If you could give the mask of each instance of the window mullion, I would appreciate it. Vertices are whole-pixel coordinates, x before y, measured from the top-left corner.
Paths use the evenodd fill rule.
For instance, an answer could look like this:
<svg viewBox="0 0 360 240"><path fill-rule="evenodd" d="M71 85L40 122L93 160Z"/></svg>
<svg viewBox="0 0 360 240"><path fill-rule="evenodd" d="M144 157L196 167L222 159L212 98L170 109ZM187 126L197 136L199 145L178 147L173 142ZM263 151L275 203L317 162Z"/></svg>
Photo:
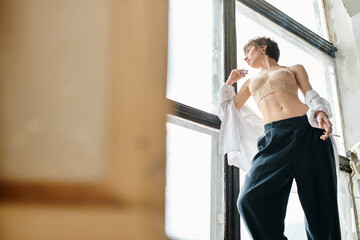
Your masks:
<svg viewBox="0 0 360 240"><path fill-rule="evenodd" d="M239 169L235 167L228 165L227 155L225 157L224 165L225 179L225 240L236 240L240 239L240 217L236 206L237 199L239 192ZM236 41L235 10L235 0L224 0L224 69L224 79L225 81L233 68L234 70L237 66L237 57L236 50L237 46ZM236 83L235 85L234 85L236 90Z"/></svg>

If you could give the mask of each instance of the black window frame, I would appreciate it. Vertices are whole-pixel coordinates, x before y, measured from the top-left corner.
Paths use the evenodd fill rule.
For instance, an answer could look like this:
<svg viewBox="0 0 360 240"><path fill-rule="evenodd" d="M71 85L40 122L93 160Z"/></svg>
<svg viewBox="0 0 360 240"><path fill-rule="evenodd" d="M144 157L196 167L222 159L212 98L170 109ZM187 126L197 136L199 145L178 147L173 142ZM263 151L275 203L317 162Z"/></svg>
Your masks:
<svg viewBox="0 0 360 240"><path fill-rule="evenodd" d="M224 59L224 81L230 73L232 69L236 68L237 64L236 47L237 49L236 36L235 11L236 1L241 3L260 14L281 27L299 37L309 44L335 59L337 49L333 44L307 28L290 17L267 2L263 0L223 0L223 15ZM240 183L239 180L239 170L237 167L229 166L227 162L227 156L224 157L225 207L225 217L224 240L236 240L241 239L240 230L240 217L237 208L236 203L239 192ZM167 99L170 108L168 114L176 116L215 129L220 129L221 123L220 119L215 115L173 100ZM340 163L340 170L350 173L352 172L349 162L349 158L339 155Z"/></svg>

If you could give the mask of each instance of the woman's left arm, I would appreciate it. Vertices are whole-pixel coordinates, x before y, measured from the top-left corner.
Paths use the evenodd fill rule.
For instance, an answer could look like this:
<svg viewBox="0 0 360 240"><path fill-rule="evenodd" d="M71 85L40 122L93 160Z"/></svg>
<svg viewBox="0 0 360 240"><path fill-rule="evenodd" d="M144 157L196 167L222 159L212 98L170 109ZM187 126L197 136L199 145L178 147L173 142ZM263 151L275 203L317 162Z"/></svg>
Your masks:
<svg viewBox="0 0 360 240"><path fill-rule="evenodd" d="M294 75L300 90L303 94L305 97L306 92L312 90L312 87L309 81L308 75L303 65L298 64L290 67L289 66L289 70L291 70Z"/></svg>
<svg viewBox="0 0 360 240"><path fill-rule="evenodd" d="M294 75L300 90L303 94L305 96L308 91L312 90L312 87L309 81L308 75L303 65L298 64L293 66L289 67L289 70L292 71ZM332 124L328 118L328 117L324 111L318 111L314 114L317 120L319 128L324 129L326 130L325 134L320 137L322 140L326 140L332 132Z"/></svg>

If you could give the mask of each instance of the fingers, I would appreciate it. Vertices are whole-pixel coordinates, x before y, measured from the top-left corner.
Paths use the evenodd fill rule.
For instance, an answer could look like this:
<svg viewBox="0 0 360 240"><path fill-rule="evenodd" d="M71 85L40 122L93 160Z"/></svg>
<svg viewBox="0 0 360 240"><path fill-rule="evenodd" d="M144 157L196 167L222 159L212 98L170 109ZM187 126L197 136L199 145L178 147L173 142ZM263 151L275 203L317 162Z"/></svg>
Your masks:
<svg viewBox="0 0 360 240"><path fill-rule="evenodd" d="M324 133L324 134L320 136L320 139L325 140L329 137L329 133L325 132Z"/></svg>
<svg viewBox="0 0 360 240"><path fill-rule="evenodd" d="M231 82L231 86L233 84L242 78L246 77L247 73L248 75L248 70L244 69L233 69L231 72L229 77L227 81L226 82L230 84Z"/></svg>
<svg viewBox="0 0 360 240"><path fill-rule="evenodd" d="M329 137L332 132L332 124L329 120L327 116L323 111L319 111L318 115L317 116L318 123L319 127L320 128L325 130L324 134L320 136L320 139L325 140Z"/></svg>
<svg viewBox="0 0 360 240"><path fill-rule="evenodd" d="M331 134L332 132L332 124L327 118L325 121L326 125L325 123L326 127L325 129L327 133Z"/></svg>
<svg viewBox="0 0 360 240"><path fill-rule="evenodd" d="M232 70L235 71L240 77L241 78L245 77L248 73L248 70L244 69L236 69Z"/></svg>
<svg viewBox="0 0 360 240"><path fill-rule="evenodd" d="M319 118L321 119L318 118L318 123L320 129L323 129L323 118Z"/></svg>
<svg viewBox="0 0 360 240"><path fill-rule="evenodd" d="M248 73L248 71L244 69L238 69L237 71L240 77L241 78L247 77L246 76Z"/></svg>
<svg viewBox="0 0 360 240"><path fill-rule="evenodd" d="M324 134L320 137L320 139L325 140L329 137L332 132L332 124L326 117L324 120L325 123L324 124L325 126L323 127L325 130Z"/></svg>

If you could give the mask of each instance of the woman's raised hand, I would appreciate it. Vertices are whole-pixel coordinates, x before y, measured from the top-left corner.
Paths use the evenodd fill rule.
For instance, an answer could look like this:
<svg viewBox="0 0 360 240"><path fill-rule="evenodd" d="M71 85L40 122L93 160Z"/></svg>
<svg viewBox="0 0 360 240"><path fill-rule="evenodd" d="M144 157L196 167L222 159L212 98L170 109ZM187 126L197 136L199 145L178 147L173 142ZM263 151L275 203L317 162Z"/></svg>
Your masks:
<svg viewBox="0 0 360 240"><path fill-rule="evenodd" d="M240 79L245 77L248 73L248 70L244 69L233 69L230 74L226 82L227 85L232 85L236 82L240 80Z"/></svg>

